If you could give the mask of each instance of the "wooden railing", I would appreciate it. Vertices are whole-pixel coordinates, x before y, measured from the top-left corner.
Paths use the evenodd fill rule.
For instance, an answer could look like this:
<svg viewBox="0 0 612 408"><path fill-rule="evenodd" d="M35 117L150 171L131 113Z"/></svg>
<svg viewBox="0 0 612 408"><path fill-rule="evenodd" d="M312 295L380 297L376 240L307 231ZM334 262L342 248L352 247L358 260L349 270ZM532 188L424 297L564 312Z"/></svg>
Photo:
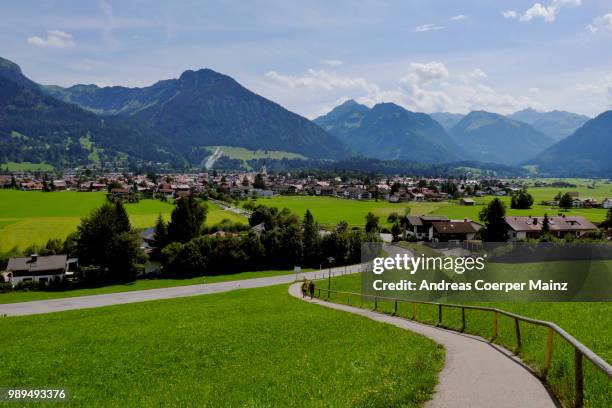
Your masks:
<svg viewBox="0 0 612 408"><path fill-rule="evenodd" d="M491 341L495 340L499 334L498 315L506 316L514 320L514 324L516 343L516 355L520 352L522 346L520 322L522 322L547 328L547 336L543 376L545 377L551 365L553 346L553 336L555 332L570 345L574 348L574 372L575 382L574 407L578 408L583 406L584 389L583 370L583 359L585 358L610 379L612 379L612 366L560 327L551 322L534 319L492 307L443 303L401 299L350 292L336 291L322 288L318 288L318 298L321 298L321 292L327 293L327 299L333 294L352 296L373 299L374 303L374 310L378 310L378 301L388 301L394 304L394 315L397 315L398 303L407 303L412 305L412 320L417 320L416 304L424 304L436 306L438 310L438 321L436 326L441 326L443 319L443 308L449 308L460 309L462 323L460 331L464 332L466 328L465 310L472 310L484 311L493 313L492 324L493 335Z"/></svg>

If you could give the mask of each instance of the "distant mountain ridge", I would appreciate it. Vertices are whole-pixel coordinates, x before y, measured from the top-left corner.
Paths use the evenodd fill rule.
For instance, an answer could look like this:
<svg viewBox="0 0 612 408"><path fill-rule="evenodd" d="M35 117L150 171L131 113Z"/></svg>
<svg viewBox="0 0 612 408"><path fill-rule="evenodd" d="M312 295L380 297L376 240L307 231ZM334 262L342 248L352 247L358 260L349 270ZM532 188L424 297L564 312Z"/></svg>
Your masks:
<svg viewBox="0 0 612 408"><path fill-rule="evenodd" d="M612 111L607 111L588 121L571 135L552 146L527 163L538 165L539 173L567 176L586 176L611 177L612 173Z"/></svg>
<svg viewBox="0 0 612 408"><path fill-rule="evenodd" d="M26 161L51 164L58 167L91 164L94 154L98 164L111 163L118 166L127 166L126 158L135 163L141 161L161 161L176 164L181 161L176 156L164 149L159 148L164 142L155 132L145 132L136 126L120 122L103 120L92 113L83 110L76 106L59 101L43 93L35 87L25 87L0 75L0 163L11 161Z"/></svg>
<svg viewBox="0 0 612 408"><path fill-rule="evenodd" d="M392 103L380 103L371 108L349 100L335 108L327 114L315 119L314 122L349 146L354 153L367 157L389 160L411 160L426 163L431 163L457 161L463 159L463 153L457 144L447 135L442 126L426 114L412 112Z"/></svg>
<svg viewBox="0 0 612 408"><path fill-rule="evenodd" d="M494 162L509 165L516 165L530 158L534 157L545 149L551 146L554 142L551 138L527 124L497 114L484 111L473 111L468 114L452 128L451 135L457 144L465 150L471 159L486 162Z"/></svg>
<svg viewBox="0 0 612 408"><path fill-rule="evenodd" d="M465 116L464 114L444 112L437 112L428 114L435 120L448 132Z"/></svg>
<svg viewBox="0 0 612 408"><path fill-rule="evenodd" d="M564 111L555 110L547 112L541 112L528 108L508 115L508 117L528 124L532 126L536 129L549 136L555 141L559 141L572 134L585 123L591 119L587 116Z"/></svg>
<svg viewBox="0 0 612 408"><path fill-rule="evenodd" d="M192 164L201 163L210 153L206 146L226 145L252 149L277 150L298 153L310 158L337 159L346 158L349 152L342 142L305 118L289 111L277 104L244 88L232 78L209 69L183 72L179 78L159 81L152 86L141 88L130 88L118 86L101 88L95 85L77 85L67 88L40 85L25 77L17 65L3 58L0 62L0 76L33 90L41 91L53 98L76 106L106 118L110 121L157 135L164 141L164 150L181 155Z"/></svg>

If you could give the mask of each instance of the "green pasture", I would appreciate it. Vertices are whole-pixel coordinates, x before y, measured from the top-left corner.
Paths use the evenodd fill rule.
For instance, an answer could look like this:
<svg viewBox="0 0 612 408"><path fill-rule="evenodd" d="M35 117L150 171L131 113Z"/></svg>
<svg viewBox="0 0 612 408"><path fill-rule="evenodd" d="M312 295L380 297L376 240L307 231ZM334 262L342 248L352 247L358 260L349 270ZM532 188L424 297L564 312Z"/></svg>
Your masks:
<svg viewBox="0 0 612 408"><path fill-rule="evenodd" d="M68 390L71 406L141 406L356 407L420 407L430 398L444 360L444 349L425 338L397 328L343 312L305 303L288 295L286 285L235 291L219 294L31 316L0 318L0 331L3 335L3 355L0 383L10 388L64 388Z"/></svg>
<svg viewBox="0 0 612 408"><path fill-rule="evenodd" d="M478 304L498 308L536 319L553 321L607 361L612 361L612 303L604 302L545 302L539 303L517 302L487 302ZM570 406L573 396L574 350L556 334L553 340L552 366L546 378L552 389L560 398L564 406ZM522 348L519 356L540 375L543 375L544 360L547 332L545 328L521 323ZM609 407L609 403L612 399L612 387L609 379L594 368L589 362L585 362L585 407ZM466 332L475 334L487 339L492 339L492 313L466 310ZM494 341L513 351L517 347L513 319L499 316L499 337ZM361 278L358 274L332 278L331 284L332 290L361 293ZM434 305L417 305L417 320L431 324L438 324L438 310ZM459 330L461 326L461 314L459 309L444 308L443 313L443 326ZM373 302L363 301L360 296L333 295L330 300L361 307L373 308ZM408 303L399 303L397 315L412 319L412 305ZM391 314L394 310L394 304L390 302L378 302L379 310ZM321 281L320 286L327 289L327 281Z"/></svg>
<svg viewBox="0 0 612 408"><path fill-rule="evenodd" d="M213 151L218 147L222 151L223 155L232 159L242 160L265 159L306 159L306 157L301 154L283 151L269 150L252 150L240 147L228 146L213 146L209 148Z"/></svg>
<svg viewBox="0 0 612 408"><path fill-rule="evenodd" d="M594 222L600 222L605 219L607 210L600 208L579 208L562 211L557 207L548 206L538 204L544 199L535 199L538 195L542 196L537 190L533 188L528 190L534 197L534 204L532 208L524 210L514 209L510 208L510 197L507 196L499 197L506 205L506 214L518 216L542 216L547 213L550 216L555 216L559 214L564 214L567 216L583 216L588 220ZM453 201L448 203L433 210L431 214L446 216L451 219L458 219L469 218L478 222L479 217L479 213L485 205L495 198L494 196L475 197L476 205L472 206L468 206L460 205L458 201ZM545 199L552 200L556 192L549 198Z"/></svg>
<svg viewBox="0 0 612 408"><path fill-rule="evenodd" d="M51 172L55 169L51 164L43 163L19 162L8 162L6 163L0 163L0 169L7 170L11 172L41 171Z"/></svg>
<svg viewBox="0 0 612 408"><path fill-rule="evenodd" d="M382 200L377 201L373 200L364 201L358 200L353 200L331 197L307 196L276 196L269 198L259 198L255 202L269 207L286 208L302 217L308 208L317 222L323 225L334 225L341 221L345 221L351 226L364 226L367 212L371 212L380 217L381 224L387 224L386 218L393 212L403 215L407 207L412 215L421 215L450 205L443 202L420 202L392 203Z"/></svg>
<svg viewBox="0 0 612 408"><path fill-rule="evenodd" d="M0 190L0 252L10 250L16 246L23 249L32 244L44 244L50 238L64 238L76 229L82 217L87 215L105 202L105 192L81 192L67 191L48 193L11 190ZM156 200L142 200L138 203L124 205L134 228L146 228L154 225L159 214L168 219L174 205ZM207 203L209 211L206 223L211 226L227 218L237 222L245 222L244 217L222 209L212 203Z"/></svg>

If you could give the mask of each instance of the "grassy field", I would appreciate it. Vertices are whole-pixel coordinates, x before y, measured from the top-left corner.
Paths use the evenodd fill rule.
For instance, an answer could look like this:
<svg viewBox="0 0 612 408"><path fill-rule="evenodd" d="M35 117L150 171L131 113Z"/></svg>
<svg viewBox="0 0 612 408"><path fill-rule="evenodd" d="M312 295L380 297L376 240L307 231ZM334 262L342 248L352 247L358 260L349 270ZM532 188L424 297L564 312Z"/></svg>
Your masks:
<svg viewBox="0 0 612 408"><path fill-rule="evenodd" d="M82 217L87 215L105 201L105 194L101 192L85 193L69 191L51 193L19 191L6 189L0 191L0 251L7 251L16 246L23 249L32 244L43 244L50 238L64 238L76 229ZM132 225L136 228L146 228L154 225L155 221L160 213L167 219L174 208L172 204L154 200L142 200L135 204L126 204L126 210L129 214ZM239 222L246 222L243 217L229 211L222 210L212 203L208 203L209 212L206 223L212 225L226 218Z"/></svg>
<svg viewBox="0 0 612 408"><path fill-rule="evenodd" d="M430 214L440 215L444 215L452 219L459 219L468 218L478 221L478 214L484 206L495 197L490 196L475 198L476 206L465 206L461 205L457 202L448 203L433 210ZM545 214L557 216L560 212L560 208L537 204L543 200L539 200L535 199L535 194L537 189L531 189L528 191L534 195L534 204L531 209L521 210L510 208L510 197L499 197L506 205L506 214L520 216L542 216ZM562 213L568 216L582 216L593 222L600 222L604 220L606 215L607 210L599 208L579 208L571 209ZM551 201L556 193L555 193L549 198Z"/></svg>
<svg viewBox="0 0 612 408"><path fill-rule="evenodd" d="M390 203L382 200L377 202L373 200L365 201L351 200L332 197L302 196L276 196L271 198L261 198L256 200L257 203L270 207L286 208L301 216L309 209L318 223L325 225L334 225L343 220L352 226L364 226L367 212L372 212L378 216L382 224L387 224L386 217L393 212L403 215L406 208L410 208L410 215L421 215L450 205L442 202L430 202Z"/></svg>
<svg viewBox="0 0 612 408"><path fill-rule="evenodd" d="M481 209L495 197L489 196L475 199L477 206L461 206L458 201L440 202L418 202L390 203L382 200L377 202L373 200L364 201L352 200L330 197L304 196L276 196L271 198L258 198L256 202L270 207L287 208L301 216L309 209L317 221L323 225L334 225L343 220L352 226L363 226L365 222L365 216L370 211L379 216L382 225L389 226L386 220L388 215L393 212L403 215L406 208L410 209L410 215L422 215L427 214L447 216L451 219L459 219L468 218L478 221L478 215ZM534 206L527 210L515 210L510 208L510 197L500 197L507 204L507 215L542 216L546 213L550 215L556 215L560 212L558 208L536 204L543 199L536 200ZM594 222L604 221L607 209L571 209L563 214L583 217ZM555 192L550 198L554 198Z"/></svg>
<svg viewBox="0 0 612 408"><path fill-rule="evenodd" d="M78 289L62 291L18 291L14 292L0 293L0 304L14 303L41 300L54 299L123 292L171 287L214 283L257 278L282 275L293 274L293 270L265 270L263 271L254 271L244 272L227 275L222 275L190 278L186 279L140 279L129 283L106 286L95 288ZM311 270L309 269L303 269L303 273Z"/></svg>
<svg viewBox="0 0 612 408"><path fill-rule="evenodd" d="M235 291L220 294L23 317L0 318L4 354L0 374L0 383L7 387L66 388L69 392L72 406L202 406L405 407L418 407L430 398L444 359L444 350L423 337L360 317L305 303L288 295L286 285Z"/></svg>
<svg viewBox="0 0 612 408"><path fill-rule="evenodd" d="M607 361L612 361L612 303L599 302L585 303L561 303L557 302L537 303L489 302L480 304L495 307L537 319L553 321ZM555 335L552 363L547 379L556 394L560 396L565 406L570 406L570 402L573 397L573 366L574 356L573 349L559 337ZM523 346L519 356L540 374L543 372L544 354L547 333L545 328L523 324L521 328ZM585 407L609 407L612 400L612 389L608 378L596 370L589 362L585 362ZM492 335L492 319L491 314L479 311L466 311L466 331L489 339ZM332 278L332 290L361 293L361 278L357 274ZM500 333L496 341L511 350L515 349L514 321L505 317L500 317ZM417 309L417 320L432 324L437 324L437 306L419 305ZM461 326L460 310L443 309L443 326L458 330ZM351 297L349 302L347 296L335 296L330 300L365 307L373 307L372 302L362 302L360 297ZM412 317L412 305L399 303L398 314L408 318ZM389 313L393 312L394 305L390 302L379 302L379 310ZM323 282L321 286L327 288L327 283Z"/></svg>
<svg viewBox="0 0 612 408"><path fill-rule="evenodd" d="M18 162L8 162L6 163L0 163L0 169L5 169L11 172L34 171L45 171L50 172L54 170L53 166L49 164L45 163Z"/></svg>
<svg viewBox="0 0 612 408"><path fill-rule="evenodd" d="M223 155L233 159L241 160L264 159L306 159L306 157L300 154L282 151L268 150L250 150L242 147L224 146L213 146L210 148L214 151L218 147L223 153Z"/></svg>

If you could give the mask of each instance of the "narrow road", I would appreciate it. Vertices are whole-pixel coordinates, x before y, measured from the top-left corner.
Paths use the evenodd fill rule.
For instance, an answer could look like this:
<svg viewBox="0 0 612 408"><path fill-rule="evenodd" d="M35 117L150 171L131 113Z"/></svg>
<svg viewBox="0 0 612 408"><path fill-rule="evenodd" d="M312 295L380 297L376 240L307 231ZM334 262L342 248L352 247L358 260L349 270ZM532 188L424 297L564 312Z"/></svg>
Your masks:
<svg viewBox="0 0 612 408"><path fill-rule="evenodd" d="M200 284L154 289L65 298L6 304L0 304L0 316L17 316L39 314L78 309L82 309L155 300L211 294L239 289L245 289L291 283L302 278L311 279L323 278L328 276L329 268L321 271L305 272L298 275L292 274L206 284ZM358 273L362 271L362 265L352 265L344 267L331 268L332 277L347 274Z"/></svg>
<svg viewBox="0 0 612 408"><path fill-rule="evenodd" d="M490 343L479 337L463 334L360 308L313 299L306 298L305 301L326 307L359 315L375 321L385 323L423 335L444 346L446 350L446 359L445 364L439 376L439 381L432 399L424 407L429 408L507 408L553 408L557 406L555 401L541 382L509 351ZM290 286L289 292L292 296L302 299L299 283Z"/></svg>

